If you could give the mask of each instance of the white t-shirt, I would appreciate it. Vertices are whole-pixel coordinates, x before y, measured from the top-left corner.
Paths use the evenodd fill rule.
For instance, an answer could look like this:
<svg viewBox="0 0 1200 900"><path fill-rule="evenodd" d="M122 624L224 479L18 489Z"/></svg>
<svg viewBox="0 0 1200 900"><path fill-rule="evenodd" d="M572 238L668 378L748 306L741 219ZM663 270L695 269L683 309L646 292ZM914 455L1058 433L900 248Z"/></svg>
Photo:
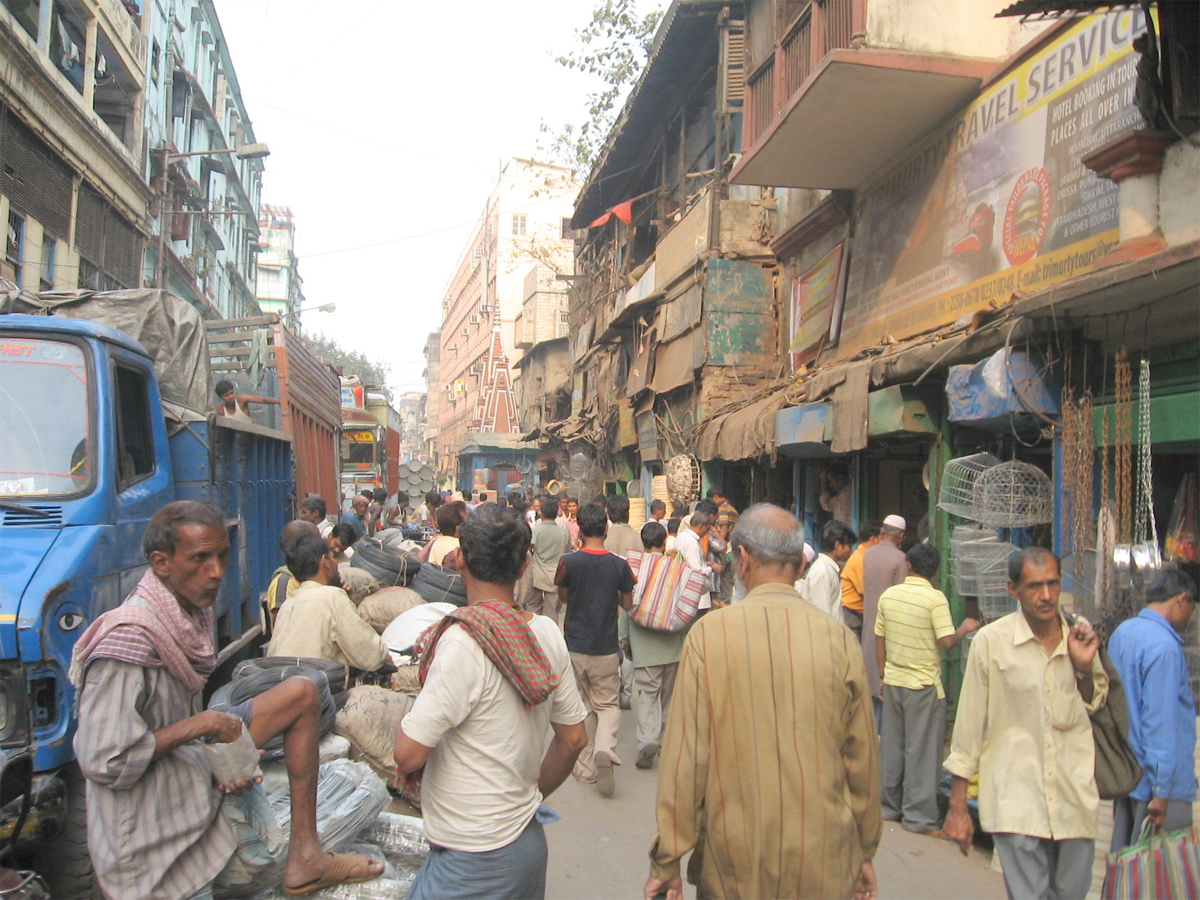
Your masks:
<svg viewBox="0 0 1200 900"><path fill-rule="evenodd" d="M519 694L484 653L464 627L450 627L440 638L426 682L402 725L407 736L433 749L425 766L422 782L422 809L427 840L439 846L460 851L482 852L506 846L518 838L543 800L537 786L551 722L570 726L582 722L587 714L578 691L564 638L551 617L534 616L530 625L559 680L550 699L527 711Z"/></svg>

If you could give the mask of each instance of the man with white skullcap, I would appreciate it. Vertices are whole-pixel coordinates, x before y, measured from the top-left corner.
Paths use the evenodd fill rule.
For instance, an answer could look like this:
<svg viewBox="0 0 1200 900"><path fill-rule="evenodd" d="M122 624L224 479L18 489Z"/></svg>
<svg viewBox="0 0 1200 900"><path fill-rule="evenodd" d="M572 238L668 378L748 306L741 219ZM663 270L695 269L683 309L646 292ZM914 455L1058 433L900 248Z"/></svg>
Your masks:
<svg viewBox="0 0 1200 900"><path fill-rule="evenodd" d="M893 513L884 519L878 543L866 551L863 557L863 618L862 645L872 696L878 713L881 708L881 673L876 659L875 638L875 626L879 598L885 590L904 581L909 571L905 555L900 549L907 527L906 519Z"/></svg>

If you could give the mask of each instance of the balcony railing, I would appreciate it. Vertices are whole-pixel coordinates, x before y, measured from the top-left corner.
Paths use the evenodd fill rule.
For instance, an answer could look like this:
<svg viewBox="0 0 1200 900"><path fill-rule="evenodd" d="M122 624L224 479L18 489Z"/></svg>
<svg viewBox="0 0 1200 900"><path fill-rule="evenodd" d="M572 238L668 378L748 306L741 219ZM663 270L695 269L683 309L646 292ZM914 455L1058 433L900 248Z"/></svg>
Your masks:
<svg viewBox="0 0 1200 900"><path fill-rule="evenodd" d="M850 48L865 30L865 0L812 0L803 9L780 40L776 42L773 55L760 63L747 82L747 97L743 149L751 148L777 114L800 89L830 50Z"/></svg>

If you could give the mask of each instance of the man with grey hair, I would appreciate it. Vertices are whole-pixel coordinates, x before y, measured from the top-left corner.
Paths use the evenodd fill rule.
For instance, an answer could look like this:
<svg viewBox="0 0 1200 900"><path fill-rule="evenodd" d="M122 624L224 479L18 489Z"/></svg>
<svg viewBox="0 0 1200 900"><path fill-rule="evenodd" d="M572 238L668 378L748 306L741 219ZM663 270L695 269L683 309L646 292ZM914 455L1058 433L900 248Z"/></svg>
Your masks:
<svg viewBox="0 0 1200 900"><path fill-rule="evenodd" d="M742 514L730 537L735 577L748 592L738 604L716 611L695 623L686 637L664 740L657 798L657 836L651 848L651 872L643 894L649 900L665 892L668 900L682 900L680 860L694 849L688 874L700 897L857 897L874 900L877 889L872 860L882 834L878 748L862 655L852 633L842 623L802 600L793 586L805 570L802 527L794 515L771 504L757 504Z"/></svg>

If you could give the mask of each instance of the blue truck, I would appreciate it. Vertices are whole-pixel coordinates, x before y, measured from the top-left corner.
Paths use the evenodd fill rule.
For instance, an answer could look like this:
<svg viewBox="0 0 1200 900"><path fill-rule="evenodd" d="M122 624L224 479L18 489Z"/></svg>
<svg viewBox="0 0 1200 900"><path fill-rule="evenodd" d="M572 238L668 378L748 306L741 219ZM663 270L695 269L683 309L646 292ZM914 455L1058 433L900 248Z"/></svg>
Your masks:
<svg viewBox="0 0 1200 900"><path fill-rule="evenodd" d="M50 880L53 897L91 895L91 866L87 855L84 783L74 758L75 692L67 677L73 645L90 621L120 604L146 570L140 540L150 518L168 502L185 498L210 502L225 511L231 544L230 563L215 614L220 662L252 649L261 632L258 597L281 558L276 539L293 512L292 440L281 432L208 414L208 349L200 316L185 302L156 291L127 291L39 301L27 294L0 299L0 748L30 748L35 770L34 806L21 838L30 840L31 863ZM41 307L37 316L10 312ZM139 332L145 346L126 332Z"/></svg>

